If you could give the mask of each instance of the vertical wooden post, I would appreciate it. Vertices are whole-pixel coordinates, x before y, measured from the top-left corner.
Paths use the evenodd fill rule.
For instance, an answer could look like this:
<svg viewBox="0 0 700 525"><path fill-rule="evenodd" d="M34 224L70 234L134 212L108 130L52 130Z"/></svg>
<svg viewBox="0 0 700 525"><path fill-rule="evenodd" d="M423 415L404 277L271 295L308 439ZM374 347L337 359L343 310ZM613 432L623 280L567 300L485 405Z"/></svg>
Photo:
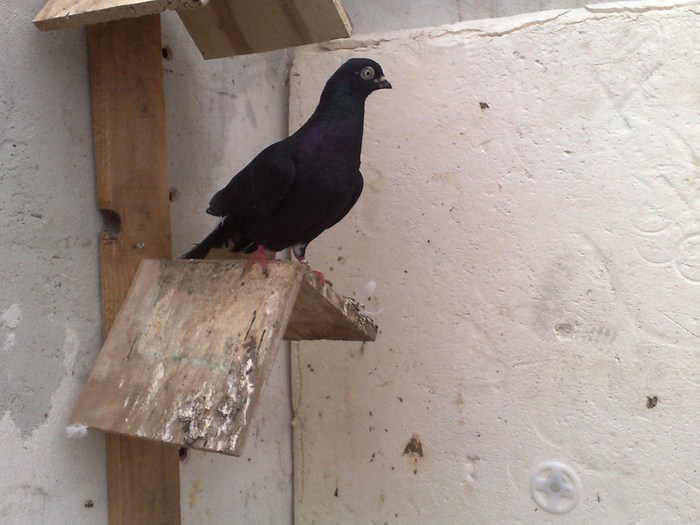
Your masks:
<svg viewBox="0 0 700 525"><path fill-rule="evenodd" d="M95 25L89 28L90 72L97 195L97 204L102 211L105 224L100 241L100 258L103 330L107 334L141 259L146 258L171 258L167 159L160 20L157 15ZM107 434L106 443L108 478L109 520L111 525L171 525L180 523L178 447L116 435Z"/></svg>

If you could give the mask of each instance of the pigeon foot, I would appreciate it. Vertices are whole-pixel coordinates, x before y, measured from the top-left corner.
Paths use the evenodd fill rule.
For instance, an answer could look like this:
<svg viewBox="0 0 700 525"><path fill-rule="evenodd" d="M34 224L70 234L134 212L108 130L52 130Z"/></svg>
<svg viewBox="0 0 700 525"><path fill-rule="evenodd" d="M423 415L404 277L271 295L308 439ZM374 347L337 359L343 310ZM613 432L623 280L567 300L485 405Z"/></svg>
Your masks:
<svg viewBox="0 0 700 525"><path fill-rule="evenodd" d="M311 269L310 265L305 258L297 258L301 265L302 264L304 268L312 273L316 277L317 283L320 286L324 285L326 282L324 274L320 271L315 270Z"/></svg>
<svg viewBox="0 0 700 525"><path fill-rule="evenodd" d="M265 255L265 247L259 244L257 250L248 258L245 266L243 270L243 273L251 269L256 262L262 267L262 270L265 277L269 277L269 272L267 263L267 259Z"/></svg>
<svg viewBox="0 0 700 525"><path fill-rule="evenodd" d="M315 276L319 285L323 285L326 282L324 274L320 271L315 270L311 270L311 271Z"/></svg>

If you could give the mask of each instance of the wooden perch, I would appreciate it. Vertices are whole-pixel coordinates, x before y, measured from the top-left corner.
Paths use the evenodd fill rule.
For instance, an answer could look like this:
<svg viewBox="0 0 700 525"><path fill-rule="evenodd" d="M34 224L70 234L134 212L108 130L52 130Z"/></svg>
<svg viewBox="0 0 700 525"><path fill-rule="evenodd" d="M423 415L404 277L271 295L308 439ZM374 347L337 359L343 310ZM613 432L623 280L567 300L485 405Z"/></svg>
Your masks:
<svg viewBox="0 0 700 525"><path fill-rule="evenodd" d="M218 58L235 55L267 51L349 37L352 31L351 23L339 0L210 0L208 4L201 9L187 10L178 10L181 19L205 59Z"/></svg>
<svg viewBox="0 0 700 525"><path fill-rule="evenodd" d="M35 18L34 23L40 30L50 30L94 24L160 13L169 10L176 10L203 56L207 59L267 51L325 41L350 36L352 29L350 21L339 0L49 0Z"/></svg>
<svg viewBox="0 0 700 525"><path fill-rule="evenodd" d="M95 24L105 22L156 14L172 9L193 8L206 4L208 0L49 0L34 19L34 23L39 29L44 31Z"/></svg>
<svg viewBox="0 0 700 525"><path fill-rule="evenodd" d="M314 275L295 262L269 261L270 275L265 279L257 266L243 275L243 261L177 261L145 260L141 264L73 413L71 421L107 431L238 456L241 452L257 399L270 371L281 339L336 339L370 341L376 338L377 328L354 301L339 297L328 284L318 285Z"/></svg>

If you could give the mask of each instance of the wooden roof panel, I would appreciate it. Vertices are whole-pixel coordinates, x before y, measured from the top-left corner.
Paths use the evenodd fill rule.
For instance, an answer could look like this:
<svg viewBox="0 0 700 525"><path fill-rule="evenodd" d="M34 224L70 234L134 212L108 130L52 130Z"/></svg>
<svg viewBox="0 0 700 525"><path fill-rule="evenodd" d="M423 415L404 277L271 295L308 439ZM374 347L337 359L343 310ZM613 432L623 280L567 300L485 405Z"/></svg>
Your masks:
<svg viewBox="0 0 700 525"><path fill-rule="evenodd" d="M331 40L350 36L352 29L350 21L339 0L49 0L33 21L40 30L49 30L93 24L160 13L167 10L176 10L203 56L207 59L261 52Z"/></svg>

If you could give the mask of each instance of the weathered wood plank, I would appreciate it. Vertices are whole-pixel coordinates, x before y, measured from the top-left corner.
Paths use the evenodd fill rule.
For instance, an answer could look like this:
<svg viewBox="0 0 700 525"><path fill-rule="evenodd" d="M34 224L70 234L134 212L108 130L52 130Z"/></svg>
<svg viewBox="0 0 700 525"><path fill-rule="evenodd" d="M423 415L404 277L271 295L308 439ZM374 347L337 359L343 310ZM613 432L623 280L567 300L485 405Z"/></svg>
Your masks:
<svg viewBox="0 0 700 525"><path fill-rule="evenodd" d="M257 267L243 274L243 261L143 261L76 406L72 419L103 430L233 455L240 455L258 397L270 371L302 280L302 268L294 263L269 262L270 276L266 279Z"/></svg>
<svg viewBox="0 0 700 525"><path fill-rule="evenodd" d="M304 278L291 316L285 334L285 339L292 340L320 340L375 341L377 334L378 328L372 319L363 312L361 305L352 299L338 295L328 283L319 285L315 275L308 270L304 272Z"/></svg>
<svg viewBox="0 0 700 525"><path fill-rule="evenodd" d="M157 14L167 10L177 10L187 29L205 59L268 51L351 36L352 29L350 21L339 0L49 0L34 19L34 24L43 31L109 22L124 19Z"/></svg>
<svg viewBox="0 0 700 525"><path fill-rule="evenodd" d="M364 312L364 308L355 300L338 295L329 283L320 284L309 268L302 266L304 277L283 338L290 341L313 340L320 339L350 341L375 341L378 329L374 321ZM241 253L231 253L228 248L213 248L206 257L211 260L246 259L248 255ZM265 252L268 259L274 259L274 252Z"/></svg>
<svg viewBox="0 0 700 525"><path fill-rule="evenodd" d="M169 258L171 254L166 132L159 16L153 16L93 26L89 30L89 52L93 130L97 184L97 202L105 221L105 229L101 237L100 254L102 282L103 322L107 332L141 260L145 258Z"/></svg>
<svg viewBox="0 0 700 525"><path fill-rule="evenodd" d="M177 11L205 59L219 58L234 55L260 52L341 38L350 36L352 29L350 21L339 0L210 0L207 5L199 9L185 10L181 9Z"/></svg>
<svg viewBox="0 0 700 525"><path fill-rule="evenodd" d="M49 0L34 19L34 24L41 30L52 30L93 24L156 14L169 10L194 8L206 4L207 0Z"/></svg>
<svg viewBox="0 0 700 525"><path fill-rule="evenodd" d="M377 328L354 301L339 297L328 284L319 285L314 275L298 263L290 261L269 261L269 277L264 277L258 267L243 273L244 260L171 261L147 260L142 262L73 413L72 421L111 432L237 456L241 454L259 395L267 379L284 333L291 338L375 340Z"/></svg>
<svg viewBox="0 0 700 525"><path fill-rule="evenodd" d="M157 442L110 434L107 438L107 462L109 477L109 524L129 525L145 523L157 525L177 525L181 521L179 504L180 484L179 476L168 473L179 467L178 447Z"/></svg>
<svg viewBox="0 0 700 525"><path fill-rule="evenodd" d="M306 270L290 319L283 338L287 340L329 340L372 341L376 340L378 328L372 319L363 312L364 308L357 302L350 298L338 295L329 283L320 285L315 275L306 267L301 268ZM211 249L207 257L208 260L246 259L247 254L230 252L228 248ZM274 252L266 252L268 259L274 258Z"/></svg>
<svg viewBox="0 0 700 525"><path fill-rule="evenodd" d="M90 81L98 206L103 210L105 225L99 242L101 279L103 334L108 333L140 262L145 257L171 257L164 100L159 16L151 16L94 26L89 31ZM179 481L179 461L176 447L112 434L106 436L109 513L110 525L146 523L173 525L180 522Z"/></svg>

